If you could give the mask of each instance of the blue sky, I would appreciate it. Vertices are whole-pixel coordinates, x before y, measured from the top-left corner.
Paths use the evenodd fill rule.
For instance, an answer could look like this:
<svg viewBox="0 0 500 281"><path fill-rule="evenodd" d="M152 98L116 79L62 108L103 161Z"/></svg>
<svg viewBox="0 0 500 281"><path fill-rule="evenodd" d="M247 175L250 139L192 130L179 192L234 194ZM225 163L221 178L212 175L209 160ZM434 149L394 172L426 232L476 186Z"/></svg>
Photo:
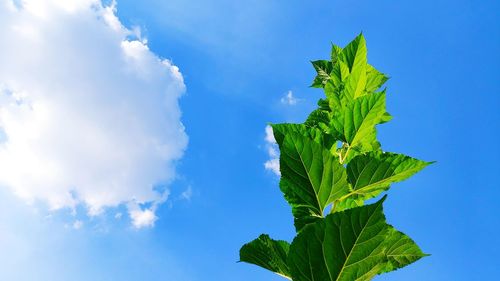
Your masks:
<svg viewBox="0 0 500 281"><path fill-rule="evenodd" d="M267 122L302 122L323 92L309 87L315 72L308 61L329 57L330 41L343 46L362 31L367 39L370 63L389 75L387 106L394 119L379 127L379 138L385 150L407 154L423 160L437 160L435 164L408 180L394 185L385 204L388 222L412 237L430 256L404 269L381 276L376 280L487 280L498 274L497 254L500 249L497 236L500 192L495 178L500 174L499 164L500 79L498 68L500 61L500 30L498 25L500 6L497 1L420 1L414 2L374 1L252 1L200 0L144 1L118 0L116 16L128 28L139 26L151 52L177 66L184 77L185 93L180 99L181 119L190 142L184 147L180 136L176 148L184 153L182 158L170 156L176 167L175 175L166 179L170 194L167 200L141 193L149 204L139 211L152 210L158 218L151 227L133 228L125 213L133 214L134 207L120 205L96 216L86 216L85 206L77 205L73 214L67 209L52 211L44 203L26 204L7 187L0 190L0 280L173 280L177 281L276 280L282 279L252 265L237 263L239 246L266 232L275 238L291 240L295 234L290 210L278 188L278 178L264 167L267 156L264 130ZM298 100L295 105L284 104L280 101L290 90ZM75 220L82 222L84 227L72 227ZM181 195L188 190L193 194L187 199ZM113 219L117 213L124 214L123 219ZM144 122L158 115L150 114ZM144 158L154 162L157 158Z"/></svg>

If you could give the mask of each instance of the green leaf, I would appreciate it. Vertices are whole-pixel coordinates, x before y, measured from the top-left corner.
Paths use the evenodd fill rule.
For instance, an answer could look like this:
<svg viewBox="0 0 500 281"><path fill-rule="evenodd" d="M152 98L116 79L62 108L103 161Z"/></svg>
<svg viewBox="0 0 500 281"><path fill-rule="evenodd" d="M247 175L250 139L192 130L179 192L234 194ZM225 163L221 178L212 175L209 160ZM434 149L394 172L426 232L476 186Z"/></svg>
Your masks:
<svg viewBox="0 0 500 281"><path fill-rule="evenodd" d="M328 100L323 99L319 99L317 105L318 103L319 109L327 111L330 111L329 103Z"/></svg>
<svg viewBox="0 0 500 281"><path fill-rule="evenodd" d="M416 245L414 241L406 235L398 231L392 227L390 227L387 237L384 243L388 246L385 252L387 260L386 268L385 266L380 273L390 272L408 265L428 255L423 253L420 248Z"/></svg>
<svg viewBox="0 0 500 281"><path fill-rule="evenodd" d="M359 196L354 195L352 190L350 190L349 194L334 203L334 207L331 209L331 213L343 211L357 207L363 206L365 201L364 199L359 197Z"/></svg>
<svg viewBox="0 0 500 281"><path fill-rule="evenodd" d="M374 67L368 64L366 66L366 75L367 79L366 84L366 92L373 92L379 89L388 79L388 77L384 74L375 69Z"/></svg>
<svg viewBox="0 0 500 281"><path fill-rule="evenodd" d="M341 61L340 61L333 65L333 67L330 76L332 82L335 87L341 87L343 82L346 81L350 74L350 71L348 66L345 62Z"/></svg>
<svg viewBox="0 0 500 281"><path fill-rule="evenodd" d="M359 34L353 41L351 41L348 45L342 49L342 51L339 56L339 60L345 62L348 66L351 72L355 69L359 67L364 68L367 63L367 53L366 42L363 34Z"/></svg>
<svg viewBox="0 0 500 281"><path fill-rule="evenodd" d="M340 87L336 86L335 83L335 79L330 79L327 83L324 88L324 91L327 98L327 102L329 107L329 111L334 112L341 110L347 102L347 100L341 92Z"/></svg>
<svg viewBox="0 0 500 281"><path fill-rule="evenodd" d="M402 236L396 237L392 227L386 223L382 208L382 203L386 197L374 204L356 208L341 212L328 215L325 219L309 225L301 232L297 236L291 244L287 261L293 281L335 281L370 280L377 274L402 267L412 262L411 254L418 254L419 248L410 244L405 235L399 232Z"/></svg>
<svg viewBox="0 0 500 281"><path fill-rule="evenodd" d="M348 178L352 185L354 190L373 190L388 187L390 184L404 180L410 177L432 163L423 161L401 154L385 152L372 152L365 155L361 155L354 158L347 166Z"/></svg>
<svg viewBox="0 0 500 281"><path fill-rule="evenodd" d="M332 44L331 55L331 61L334 65L336 63L340 54L342 50L342 48L334 44Z"/></svg>
<svg viewBox="0 0 500 281"><path fill-rule="evenodd" d="M351 192L339 201L347 201L344 203L339 202L339 205L334 210L339 211L350 206L357 206L364 201L377 196L381 193L389 188L390 184L404 180L410 177L432 163L423 161L400 154L376 152L372 152L367 154L354 157L347 165L347 170L348 180L352 188Z"/></svg>
<svg viewBox="0 0 500 281"><path fill-rule="evenodd" d="M273 132L276 142L281 145L286 135L292 133L297 133L314 141L319 144L323 145L325 148L329 148L334 145L336 140L333 137L323 133L321 130L312 126L307 126L307 124L299 124L284 123L280 124L272 124ZM313 125L314 116L310 121L309 125Z"/></svg>
<svg viewBox="0 0 500 281"><path fill-rule="evenodd" d="M288 264L294 281L308 281L319 280L323 281L344 280L368 280L381 271L385 264L384 260L385 256L383 245L387 231L387 227L382 210L382 200L375 204L348 210L344 212L329 215L323 220L309 226L299 233L292 243L288 257Z"/></svg>
<svg viewBox="0 0 500 281"><path fill-rule="evenodd" d="M281 176L280 187L286 199L291 206L297 231L301 230L305 225L323 217L325 207L349 192L346 176L345 168L339 162L338 158L320 144L305 136L296 132L289 132L280 144L280 148L280 164Z"/></svg>
<svg viewBox="0 0 500 281"><path fill-rule="evenodd" d="M351 73L345 80L345 88L343 93L348 100L352 100L360 97L365 94L365 89L367 84L367 80L366 65L359 65L353 69Z"/></svg>
<svg viewBox="0 0 500 281"><path fill-rule="evenodd" d="M375 125L388 121L390 117L386 111L385 106L385 91L360 97L352 101L344 108L335 113L334 119L331 120L331 125L332 133L337 136L346 143L346 147L342 156L341 162L346 163L356 155L367 151L378 150L380 146L376 139L376 132Z"/></svg>
<svg viewBox="0 0 500 281"><path fill-rule="evenodd" d="M273 240L267 234L262 234L256 239L244 245L240 250L240 261L250 263L262 267L291 280L291 277L287 263L287 257L289 250L289 243L281 240Z"/></svg>
<svg viewBox="0 0 500 281"><path fill-rule="evenodd" d="M385 93L383 92L360 98L348 105L347 110L344 111L344 118L343 131L346 141L351 147L355 147L359 144L362 144L366 142L367 137L374 138L374 126L382 121L382 117L386 113L385 108Z"/></svg>
<svg viewBox="0 0 500 281"><path fill-rule="evenodd" d="M315 128L310 128L302 124L284 123L279 124L270 124L273 130L273 134L278 145L282 145L283 142L286 136L291 133L297 133L301 135L305 136L311 139L320 144L323 143L323 135L320 131Z"/></svg>
<svg viewBox="0 0 500 281"><path fill-rule="evenodd" d="M310 113L310 114L304 124L305 125L309 127L317 127L323 130L328 130L328 125L327 125L330 121L330 119L329 114L325 111L321 109L317 109Z"/></svg>
<svg viewBox="0 0 500 281"><path fill-rule="evenodd" d="M339 61L339 57L343 49L338 46L334 45L332 45L331 56L331 63L332 69L329 73L332 80L334 80L334 85L339 86L342 81L349 75L349 69L346 63L341 61ZM327 81L327 79L324 84L323 82L323 88Z"/></svg>
<svg viewBox="0 0 500 281"><path fill-rule="evenodd" d="M331 61L323 60L316 60L318 61L313 61L311 62L317 73L317 75L314 80L311 86L311 87L320 88L324 87L324 86L330 77L330 72L332 71L333 65Z"/></svg>

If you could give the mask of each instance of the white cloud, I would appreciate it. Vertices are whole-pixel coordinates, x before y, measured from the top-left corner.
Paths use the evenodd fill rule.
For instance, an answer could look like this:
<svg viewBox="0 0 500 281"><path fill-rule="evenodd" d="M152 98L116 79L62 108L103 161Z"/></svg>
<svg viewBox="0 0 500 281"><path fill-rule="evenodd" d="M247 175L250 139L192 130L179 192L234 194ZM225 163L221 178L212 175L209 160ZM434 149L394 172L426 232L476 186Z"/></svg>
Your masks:
<svg viewBox="0 0 500 281"><path fill-rule="evenodd" d="M135 228L152 227L157 219L157 217L153 211L149 209L141 210L142 209L138 209L136 210L130 210L130 216L132 220L132 223Z"/></svg>
<svg viewBox="0 0 500 281"><path fill-rule="evenodd" d="M157 209L159 205L167 201L169 195L169 191L165 191L160 198L156 199L150 204L145 204L151 207L141 207L141 202L130 202L128 205L128 210L130 218L131 218L133 227L137 228L137 229L145 227L153 227L158 218L155 214Z"/></svg>
<svg viewBox="0 0 500 281"><path fill-rule="evenodd" d="M150 51L144 39L136 37L141 33L124 27L114 13L114 6L104 7L98 0L25 0L21 1L0 0L0 33L2 40L0 47L0 143L0 184L8 187L17 195L28 202L43 201L53 210L64 208L74 209L81 204L85 205L89 215L98 215L106 208L126 204L134 227L152 226L156 218L155 211L158 205L166 200L168 192L157 192L153 186L167 184L175 178L175 161L181 157L187 145L187 137L180 119L181 112L177 101L184 91L183 78L177 67L167 60L163 60ZM143 204L149 204L154 207L142 209Z"/></svg>
<svg viewBox="0 0 500 281"><path fill-rule="evenodd" d="M280 170L279 155L278 146L274 137L272 127L268 125L267 125L265 129L266 135L265 134L266 147L268 154L268 155L270 159L265 162L264 165L266 169L272 171L275 175L280 176L281 176Z"/></svg>
<svg viewBox="0 0 500 281"><path fill-rule="evenodd" d="M296 105L299 100L295 96L294 98L293 93L290 89L281 99L281 103L287 105L292 105L290 106Z"/></svg>

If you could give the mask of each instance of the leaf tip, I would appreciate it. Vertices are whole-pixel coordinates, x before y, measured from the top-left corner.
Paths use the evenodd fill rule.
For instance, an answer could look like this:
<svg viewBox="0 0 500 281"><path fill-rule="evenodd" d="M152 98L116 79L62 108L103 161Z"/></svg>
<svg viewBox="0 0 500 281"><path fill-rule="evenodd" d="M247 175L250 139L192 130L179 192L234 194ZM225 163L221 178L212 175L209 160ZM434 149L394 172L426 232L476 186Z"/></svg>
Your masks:
<svg viewBox="0 0 500 281"><path fill-rule="evenodd" d="M371 205L376 206L376 208L382 207L384 202L387 198L388 195L386 193L382 198L373 204Z"/></svg>
<svg viewBox="0 0 500 281"><path fill-rule="evenodd" d="M379 201L379 202L383 203L386 199L388 196L386 193Z"/></svg>

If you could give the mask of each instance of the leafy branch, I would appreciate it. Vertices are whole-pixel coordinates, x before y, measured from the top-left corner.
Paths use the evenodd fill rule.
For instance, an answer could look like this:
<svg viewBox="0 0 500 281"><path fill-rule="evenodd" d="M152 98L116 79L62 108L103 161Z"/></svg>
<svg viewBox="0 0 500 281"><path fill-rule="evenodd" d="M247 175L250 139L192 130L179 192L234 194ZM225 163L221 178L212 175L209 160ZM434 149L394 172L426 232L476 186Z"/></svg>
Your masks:
<svg viewBox="0 0 500 281"><path fill-rule="evenodd" d="M292 243L275 240L264 234L241 248L239 260L261 266L290 280L299 281L325 280L329 281L370 280L378 274L392 271L412 263L425 256L413 240L386 223L382 204L387 196L370 205L364 205L365 201L377 197L390 188L391 184L407 179L431 163L422 161L402 154L384 152L376 137L376 126L387 122L392 118L386 110L386 89L380 90L389 77L368 64L365 38L360 34L344 48L333 45L330 60L320 60L311 62L317 73L311 87L323 88L326 98L319 100L317 109L312 112L303 124L272 124L274 135L280 149L280 169L281 173L280 188L291 207L297 234Z"/></svg>

